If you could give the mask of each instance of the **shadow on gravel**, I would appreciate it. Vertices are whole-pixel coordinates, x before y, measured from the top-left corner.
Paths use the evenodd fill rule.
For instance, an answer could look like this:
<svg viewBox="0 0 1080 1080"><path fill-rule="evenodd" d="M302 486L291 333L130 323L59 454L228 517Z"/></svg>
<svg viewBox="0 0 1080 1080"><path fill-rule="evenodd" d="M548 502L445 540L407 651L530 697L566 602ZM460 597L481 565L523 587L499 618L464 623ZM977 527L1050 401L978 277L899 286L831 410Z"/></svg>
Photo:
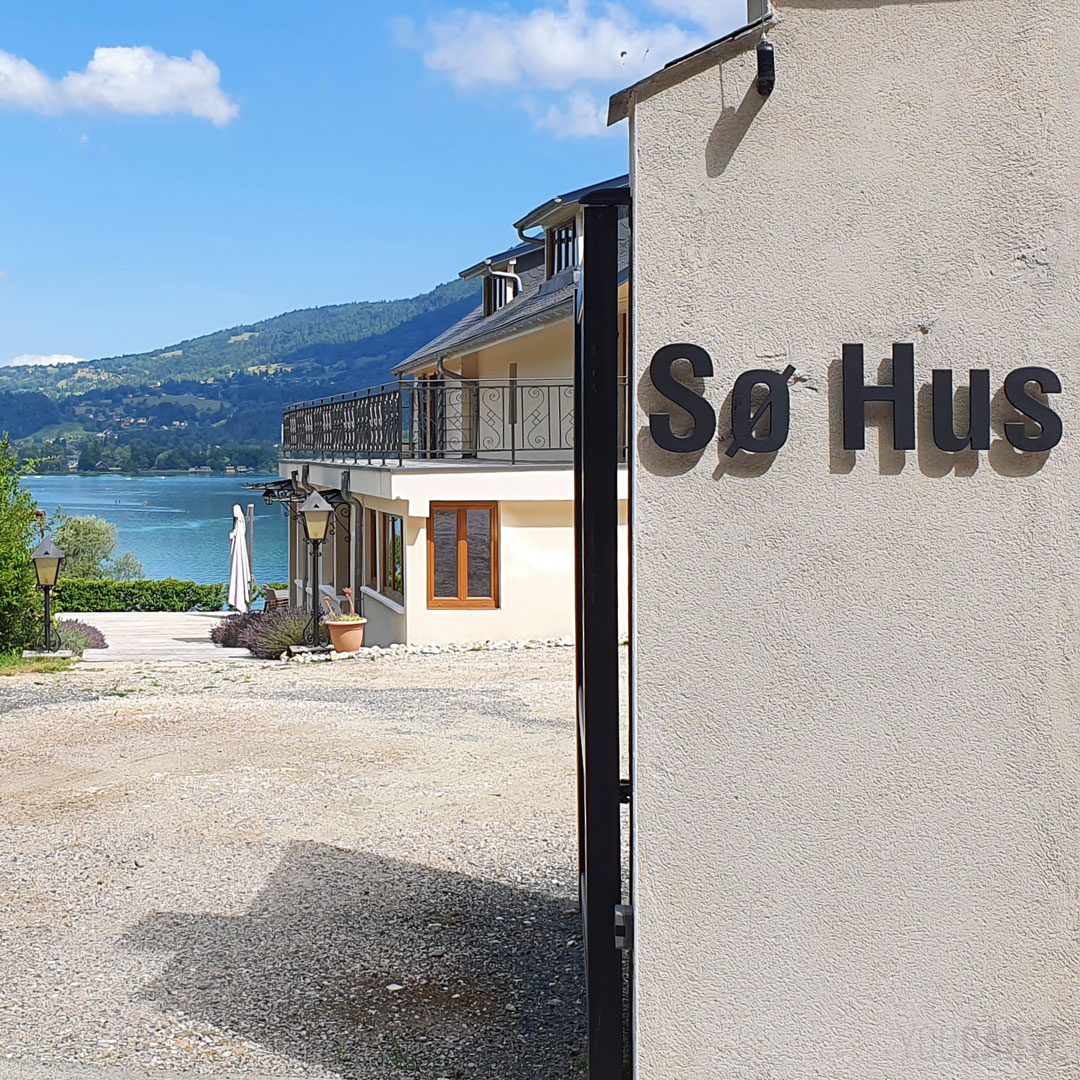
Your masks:
<svg viewBox="0 0 1080 1080"><path fill-rule="evenodd" d="M299 700L338 707L356 718L370 717L383 722L390 716L402 722L413 722L422 730L435 726L444 727L447 720L475 716L490 716L502 722L514 723L524 727L563 727L565 719L547 717L512 693L498 687L406 687L330 686L307 685L302 688L278 691L260 688L259 701L265 703L280 700L294 705Z"/></svg>
<svg viewBox="0 0 1080 1080"><path fill-rule="evenodd" d="M291 844L272 878L244 915L157 914L135 925L122 940L127 948L173 954L166 970L139 993L163 1009L205 1021L287 1057L359 1080L397 1076L542 1080L578 1076L584 1049L583 964L575 905L524 885L500 884L319 844Z"/></svg>

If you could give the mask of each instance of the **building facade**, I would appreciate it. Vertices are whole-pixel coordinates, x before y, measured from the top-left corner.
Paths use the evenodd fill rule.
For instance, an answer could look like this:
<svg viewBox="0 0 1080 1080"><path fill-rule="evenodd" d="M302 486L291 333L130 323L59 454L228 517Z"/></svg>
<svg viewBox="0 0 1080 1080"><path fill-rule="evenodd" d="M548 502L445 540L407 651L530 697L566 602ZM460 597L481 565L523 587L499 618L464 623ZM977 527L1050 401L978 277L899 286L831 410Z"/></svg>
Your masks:
<svg viewBox="0 0 1080 1080"><path fill-rule="evenodd" d="M280 484L268 495L288 503L290 518L290 590L293 604L311 603L310 560L297 505L309 491L320 490L336 508L334 533L326 547L318 590L340 602L345 588L351 586L366 618L368 644L417 644L560 637L574 631L573 434L574 310L584 252L579 201L592 187L555 197L514 224L522 242L465 270L462 277L481 279L481 306L394 369L395 383L345 396L304 403L285 410ZM620 479L624 541L627 476L624 468ZM620 382L625 386L626 332L620 348ZM625 321L629 290L624 275L620 302ZM626 176L597 186L627 185ZM629 255L629 225L622 246Z"/></svg>
<svg viewBox="0 0 1080 1080"><path fill-rule="evenodd" d="M630 118L634 227L632 553L634 572L633 910L635 1066L641 1080L1039 1080L1080 1075L1078 693L1080 471L1080 7L1029 0L777 0L770 15L613 98L612 121Z"/></svg>

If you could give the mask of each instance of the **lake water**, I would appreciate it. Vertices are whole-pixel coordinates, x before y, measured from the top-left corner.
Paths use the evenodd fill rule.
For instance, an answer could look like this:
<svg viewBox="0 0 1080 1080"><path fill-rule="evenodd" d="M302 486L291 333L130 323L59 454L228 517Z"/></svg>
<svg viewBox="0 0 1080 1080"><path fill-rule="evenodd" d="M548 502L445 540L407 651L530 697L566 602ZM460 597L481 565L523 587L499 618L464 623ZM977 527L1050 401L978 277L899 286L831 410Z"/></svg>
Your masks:
<svg viewBox="0 0 1080 1080"><path fill-rule="evenodd" d="M229 580L229 536L232 526L232 506L254 504L254 576L258 583L287 581L287 523L282 506L267 507L258 491L243 491L241 484L278 478L274 476L127 476L111 473L99 475L46 475L29 477L26 483L41 508L51 516L59 505L67 515L80 516L93 514L116 525L118 537L117 554L131 550L142 563L147 579L171 577L207 584Z"/></svg>

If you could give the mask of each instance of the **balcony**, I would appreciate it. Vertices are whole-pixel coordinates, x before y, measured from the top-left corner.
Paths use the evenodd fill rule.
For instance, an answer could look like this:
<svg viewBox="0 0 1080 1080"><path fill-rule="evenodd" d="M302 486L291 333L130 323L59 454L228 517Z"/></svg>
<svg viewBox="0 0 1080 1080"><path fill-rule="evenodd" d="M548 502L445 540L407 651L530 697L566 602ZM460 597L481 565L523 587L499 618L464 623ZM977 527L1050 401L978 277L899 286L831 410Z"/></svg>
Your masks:
<svg viewBox="0 0 1080 1080"><path fill-rule="evenodd" d="M574 389L572 380L541 381L518 379L500 381L427 379L386 385L351 394L329 397L288 407L283 415L283 452L286 457L308 457L320 460L384 462L414 460L455 460L491 463L571 463L574 456ZM626 458L626 378L619 378L620 413L619 438L620 461Z"/></svg>

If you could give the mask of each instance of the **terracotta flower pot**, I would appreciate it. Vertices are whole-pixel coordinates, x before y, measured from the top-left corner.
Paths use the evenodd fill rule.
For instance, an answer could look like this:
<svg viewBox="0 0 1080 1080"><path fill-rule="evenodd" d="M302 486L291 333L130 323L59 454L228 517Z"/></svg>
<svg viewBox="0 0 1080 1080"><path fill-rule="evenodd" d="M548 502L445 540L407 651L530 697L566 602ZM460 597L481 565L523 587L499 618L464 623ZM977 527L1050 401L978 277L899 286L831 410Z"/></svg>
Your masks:
<svg viewBox="0 0 1080 1080"><path fill-rule="evenodd" d="M324 624L328 628L334 650L340 653L349 653L354 652L361 648L363 644L366 622L366 618L357 620L326 620Z"/></svg>

